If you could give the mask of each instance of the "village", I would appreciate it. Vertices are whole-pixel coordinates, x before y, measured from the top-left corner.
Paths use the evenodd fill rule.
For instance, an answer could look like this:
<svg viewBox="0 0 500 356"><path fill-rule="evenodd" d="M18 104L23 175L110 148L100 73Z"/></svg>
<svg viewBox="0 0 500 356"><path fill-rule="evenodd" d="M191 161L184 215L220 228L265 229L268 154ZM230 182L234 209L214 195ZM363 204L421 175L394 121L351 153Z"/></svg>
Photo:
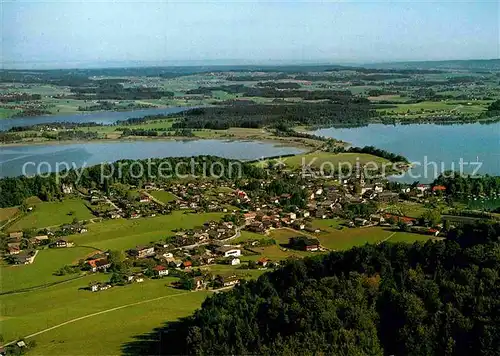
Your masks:
<svg viewBox="0 0 500 356"><path fill-rule="evenodd" d="M63 249L78 246L79 236L85 235L92 224L108 220L131 221L170 215L174 212L185 215L215 213L220 219L207 220L200 226L174 229L159 239L121 251L112 249L102 250L54 272L58 275L80 273L85 274L104 273L110 276L109 281L91 282L87 289L93 292L104 291L114 286L145 282L147 278L178 277L171 285L177 288L194 290L226 288L238 283L248 270L263 270L279 266L282 259L335 250L325 238L334 239L333 232L366 230L376 227L390 231L440 238L445 236L446 215L433 216L437 205L444 202L445 186L420 184L410 185L395 185L381 179L365 179L362 173L342 181L321 180L307 177L301 178L298 190L302 199L297 200L297 193L268 194L270 187L280 180L298 181L294 172L279 172L272 178L251 182L213 181L207 180L160 183L148 182L139 187L116 184L105 192L97 189L85 191L66 184L61 187L66 196L77 196L84 199L94 218L53 227L10 232L5 245L4 260L13 265L32 265L41 249ZM394 206L416 206L423 216L408 216ZM266 253L271 246L280 253L279 258ZM320 221L333 222L333 225L325 225ZM26 214L33 214L30 206ZM118 260L111 255L122 255ZM221 265L224 273L219 272Z"/></svg>

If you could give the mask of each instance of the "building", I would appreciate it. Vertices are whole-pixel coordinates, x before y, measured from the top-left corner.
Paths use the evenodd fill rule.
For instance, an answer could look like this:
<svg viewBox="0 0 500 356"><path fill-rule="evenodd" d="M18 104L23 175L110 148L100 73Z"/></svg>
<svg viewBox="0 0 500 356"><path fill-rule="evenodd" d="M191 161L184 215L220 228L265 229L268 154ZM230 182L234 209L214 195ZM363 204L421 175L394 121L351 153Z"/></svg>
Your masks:
<svg viewBox="0 0 500 356"><path fill-rule="evenodd" d="M368 224L368 220L367 220L363 218L355 218L354 220L354 224L357 226L364 226Z"/></svg>
<svg viewBox="0 0 500 356"><path fill-rule="evenodd" d="M257 264L263 267L266 267L267 265L270 261L268 258L264 257L260 258L257 262Z"/></svg>
<svg viewBox="0 0 500 356"><path fill-rule="evenodd" d="M189 261L185 261L182 263L182 267L185 269L191 269L192 265L192 262L188 260Z"/></svg>
<svg viewBox="0 0 500 356"><path fill-rule="evenodd" d="M154 269L155 274L160 277L167 276L169 273L168 269L165 267L161 265L157 265Z"/></svg>
<svg viewBox="0 0 500 356"><path fill-rule="evenodd" d="M223 286L226 287L233 286L239 283L240 279L235 276L230 276L228 277L224 277L223 280Z"/></svg>
<svg viewBox="0 0 500 356"><path fill-rule="evenodd" d="M319 240L312 238L311 238L304 236L300 236L298 237L293 237L289 239L289 244L290 248L291 248L304 251L318 251L320 246Z"/></svg>
<svg viewBox="0 0 500 356"><path fill-rule="evenodd" d="M34 251L30 250L32 251L23 251L15 255L13 259L14 260L14 264L31 264L33 263L38 251Z"/></svg>
<svg viewBox="0 0 500 356"><path fill-rule="evenodd" d="M9 237L10 239L19 240L23 237L23 232L13 232L9 234Z"/></svg>
<svg viewBox="0 0 500 356"><path fill-rule="evenodd" d="M222 255L224 257L237 257L241 256L241 249L237 248L233 246L222 246L216 249L216 251L217 253Z"/></svg>
<svg viewBox="0 0 500 356"><path fill-rule="evenodd" d="M434 193L443 192L443 194L446 190L446 187L442 185L436 185L438 186L433 186L432 188L432 192Z"/></svg>
<svg viewBox="0 0 500 356"><path fill-rule="evenodd" d="M130 249L130 254L135 257L138 258L144 258L152 256L155 254L155 250L154 246L136 246L136 248L131 250Z"/></svg>
<svg viewBox="0 0 500 356"><path fill-rule="evenodd" d="M241 262L239 258L231 258L230 261L230 265L239 265Z"/></svg>
<svg viewBox="0 0 500 356"><path fill-rule="evenodd" d="M89 265L92 272L102 271L106 271L111 265L111 263L106 259L108 258L101 258L99 259L95 259L89 260L86 262L88 266Z"/></svg>
<svg viewBox="0 0 500 356"><path fill-rule="evenodd" d="M55 242L55 246L58 248L62 248L71 247L74 245L73 243L68 241L64 239L60 239Z"/></svg>

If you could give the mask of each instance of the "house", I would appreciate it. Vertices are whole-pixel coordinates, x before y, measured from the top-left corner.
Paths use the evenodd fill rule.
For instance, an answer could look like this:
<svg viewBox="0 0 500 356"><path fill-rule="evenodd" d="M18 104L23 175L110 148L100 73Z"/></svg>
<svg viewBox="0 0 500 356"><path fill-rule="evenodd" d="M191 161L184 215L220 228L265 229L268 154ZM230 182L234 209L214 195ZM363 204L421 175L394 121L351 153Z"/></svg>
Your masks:
<svg viewBox="0 0 500 356"><path fill-rule="evenodd" d="M155 247L153 246L136 246L136 248L131 250L130 249L130 254L135 257L138 258L144 258L152 256L155 254Z"/></svg>
<svg viewBox="0 0 500 356"><path fill-rule="evenodd" d="M385 222L385 218L382 216L378 214L371 214L369 218L372 222L378 223L380 224Z"/></svg>
<svg viewBox="0 0 500 356"><path fill-rule="evenodd" d="M33 251L24 251L20 253L14 256L14 264L32 264L37 254L37 252Z"/></svg>
<svg viewBox="0 0 500 356"><path fill-rule="evenodd" d="M263 257L261 258L257 261L257 264L263 267L266 267L267 265L270 261L271 260L265 257Z"/></svg>
<svg viewBox="0 0 500 356"><path fill-rule="evenodd" d="M231 246L222 246L216 249L216 251L217 253L222 255L224 257L239 257L241 254L241 250L238 248Z"/></svg>
<svg viewBox="0 0 500 356"><path fill-rule="evenodd" d="M198 276L193 278L194 282L194 289L197 290L205 289L207 285L207 282L205 281L203 276Z"/></svg>
<svg viewBox="0 0 500 356"><path fill-rule="evenodd" d="M75 244L64 239L60 239L55 242L55 246L58 248L62 248L71 247Z"/></svg>
<svg viewBox="0 0 500 356"><path fill-rule="evenodd" d="M383 192L379 194L378 195L378 200L382 202L387 202L394 203L398 201L399 195L398 193L387 191L389 192Z"/></svg>
<svg viewBox="0 0 500 356"><path fill-rule="evenodd" d="M19 240L23 237L23 232L13 232L9 234L9 237L10 239Z"/></svg>
<svg viewBox="0 0 500 356"><path fill-rule="evenodd" d="M78 231L80 234L88 232L87 228L82 227L82 229L81 227Z"/></svg>
<svg viewBox="0 0 500 356"><path fill-rule="evenodd" d="M106 271L111 265L111 263L106 259L108 258L102 258L98 259L95 259L89 260L85 263L90 266L92 272L102 271Z"/></svg>
<svg viewBox="0 0 500 356"><path fill-rule="evenodd" d="M357 226L364 226L368 224L368 220L367 220L363 218L355 218L354 220L354 224Z"/></svg>
<svg viewBox="0 0 500 356"><path fill-rule="evenodd" d="M106 290L112 287L111 286L111 285L105 283L101 283L93 282L89 285L89 289L93 292L101 291Z"/></svg>
<svg viewBox="0 0 500 356"><path fill-rule="evenodd" d="M243 216L245 220L245 224L247 225L254 221L256 217L256 213L254 212L251 212L243 214Z"/></svg>
<svg viewBox="0 0 500 356"><path fill-rule="evenodd" d="M8 246L8 249L9 255L16 255L20 253L21 251L20 247L19 246L19 245L15 246Z"/></svg>
<svg viewBox="0 0 500 356"><path fill-rule="evenodd" d="M248 230L253 232L262 233L266 230L263 222L257 221L253 221L255 222L250 223L249 227L248 225Z"/></svg>
<svg viewBox="0 0 500 356"><path fill-rule="evenodd" d="M153 268L153 269L156 275L160 277L167 276L169 273L168 269L165 267L161 265L158 265Z"/></svg>
<svg viewBox="0 0 500 356"><path fill-rule="evenodd" d="M235 265L239 265L241 262L239 258L231 258L229 262L231 263L229 264L233 266Z"/></svg>
<svg viewBox="0 0 500 356"><path fill-rule="evenodd" d="M420 196L424 195L424 192L428 190L429 188L429 186L424 184L418 184L416 187L417 193L418 191L417 195Z"/></svg>
<svg viewBox="0 0 500 356"><path fill-rule="evenodd" d="M49 237L46 235L38 235L40 236L35 236L32 241L35 244L40 244L49 240Z"/></svg>
<svg viewBox="0 0 500 356"><path fill-rule="evenodd" d="M182 268L187 269L191 269L192 265L192 262L188 260L189 261L184 261L182 264Z"/></svg>
<svg viewBox="0 0 500 356"><path fill-rule="evenodd" d="M291 221L295 220L297 217L295 213L292 212L284 215L290 219L290 221Z"/></svg>
<svg viewBox="0 0 500 356"><path fill-rule="evenodd" d="M319 240L313 238L309 238L305 236L301 236L297 237L293 237L289 239L289 244L290 248L306 251L315 251L319 250L319 246L320 246Z"/></svg>
<svg viewBox="0 0 500 356"><path fill-rule="evenodd" d="M62 184L62 190L64 194L69 194L73 193L73 186L71 185Z"/></svg>
<svg viewBox="0 0 500 356"><path fill-rule="evenodd" d="M446 191L446 187L442 185L432 186L432 191L433 193L444 192Z"/></svg>
<svg viewBox="0 0 500 356"><path fill-rule="evenodd" d="M223 280L223 286L226 287L233 286L239 283L240 279L235 276L230 276L228 277L224 277Z"/></svg>
<svg viewBox="0 0 500 356"><path fill-rule="evenodd" d="M142 194L141 193L139 202L141 203L145 203L150 202L150 198L149 196L145 194Z"/></svg>

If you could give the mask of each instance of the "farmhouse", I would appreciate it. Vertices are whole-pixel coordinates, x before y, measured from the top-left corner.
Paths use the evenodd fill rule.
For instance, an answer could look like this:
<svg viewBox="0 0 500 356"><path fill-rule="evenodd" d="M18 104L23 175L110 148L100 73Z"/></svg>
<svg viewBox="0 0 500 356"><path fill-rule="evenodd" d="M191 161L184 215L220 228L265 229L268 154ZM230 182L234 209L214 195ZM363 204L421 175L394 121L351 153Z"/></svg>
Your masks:
<svg viewBox="0 0 500 356"><path fill-rule="evenodd" d="M13 232L9 234L9 237L10 239L19 240L23 237L23 232Z"/></svg>
<svg viewBox="0 0 500 356"><path fill-rule="evenodd" d="M223 278L223 286L226 287L233 286L239 283L240 279L235 276L231 276Z"/></svg>
<svg viewBox="0 0 500 356"><path fill-rule="evenodd" d="M95 259L89 260L86 262L90 267L92 272L103 271L107 270L111 265L111 263L105 258L101 258L99 259Z"/></svg>
<svg viewBox="0 0 500 356"><path fill-rule="evenodd" d="M129 251L131 255L137 258L144 258L152 256L155 254L155 247L153 246L136 246L136 248Z"/></svg>
<svg viewBox="0 0 500 356"><path fill-rule="evenodd" d="M222 246L218 248L217 247L216 252L220 254L224 257L237 257L241 255L241 251L240 249L233 246Z"/></svg>
<svg viewBox="0 0 500 356"><path fill-rule="evenodd" d="M229 264L234 266L235 265L239 265L241 263L239 258L231 258L229 262Z"/></svg>
<svg viewBox="0 0 500 356"><path fill-rule="evenodd" d="M297 237L293 237L289 239L289 246L294 249L306 251L315 251L319 250L319 242L317 239L309 238L304 236L301 236Z"/></svg>
<svg viewBox="0 0 500 356"><path fill-rule="evenodd" d="M37 252L32 250L30 251L25 251L21 252L14 257L14 264L32 264L37 254Z"/></svg>
<svg viewBox="0 0 500 356"><path fill-rule="evenodd" d="M271 260L265 257L263 257L261 258L257 261L257 264L263 267L266 267L267 265L270 261Z"/></svg>
<svg viewBox="0 0 500 356"><path fill-rule="evenodd" d="M74 245L73 243L68 241L64 239L60 239L55 242L55 246L58 248L62 248L71 247Z"/></svg>
<svg viewBox="0 0 500 356"><path fill-rule="evenodd" d="M154 269L156 275L160 277L167 276L169 273L168 269L165 267L161 265L158 265L153 268L153 271Z"/></svg>

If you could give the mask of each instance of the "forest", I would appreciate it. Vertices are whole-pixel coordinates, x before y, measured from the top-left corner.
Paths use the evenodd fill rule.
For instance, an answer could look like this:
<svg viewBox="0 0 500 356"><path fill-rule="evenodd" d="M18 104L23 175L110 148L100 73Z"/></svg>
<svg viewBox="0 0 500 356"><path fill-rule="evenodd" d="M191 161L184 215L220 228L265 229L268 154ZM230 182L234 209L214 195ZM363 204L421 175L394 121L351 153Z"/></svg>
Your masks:
<svg viewBox="0 0 500 356"><path fill-rule="evenodd" d="M484 195L491 196L500 192L500 176L469 176L465 177L456 172L447 171L440 175L431 185L441 185L446 187L446 192L450 197L461 198L465 198L471 195L479 196L480 195Z"/></svg>
<svg viewBox="0 0 500 356"><path fill-rule="evenodd" d="M318 103L310 104L306 103L277 105L236 105L221 107L211 107L191 109L182 113L181 119L173 124L174 128L226 129L233 127L258 128L284 122L293 125L323 125L327 124L348 125L360 125L367 124L370 119L378 115L370 104L362 102L347 102L345 103Z"/></svg>
<svg viewBox="0 0 500 356"><path fill-rule="evenodd" d="M385 243L360 247L301 260L291 259L279 269L263 275L256 281L243 282L231 291L210 296L194 314L177 322L167 324L160 342L138 352L142 354L185 354L208 355L250 354L269 355L310 355L317 354L342 355L497 355L500 348L500 280L499 275L500 263L499 224L482 222L452 231L447 240L435 242L399 243Z"/></svg>

